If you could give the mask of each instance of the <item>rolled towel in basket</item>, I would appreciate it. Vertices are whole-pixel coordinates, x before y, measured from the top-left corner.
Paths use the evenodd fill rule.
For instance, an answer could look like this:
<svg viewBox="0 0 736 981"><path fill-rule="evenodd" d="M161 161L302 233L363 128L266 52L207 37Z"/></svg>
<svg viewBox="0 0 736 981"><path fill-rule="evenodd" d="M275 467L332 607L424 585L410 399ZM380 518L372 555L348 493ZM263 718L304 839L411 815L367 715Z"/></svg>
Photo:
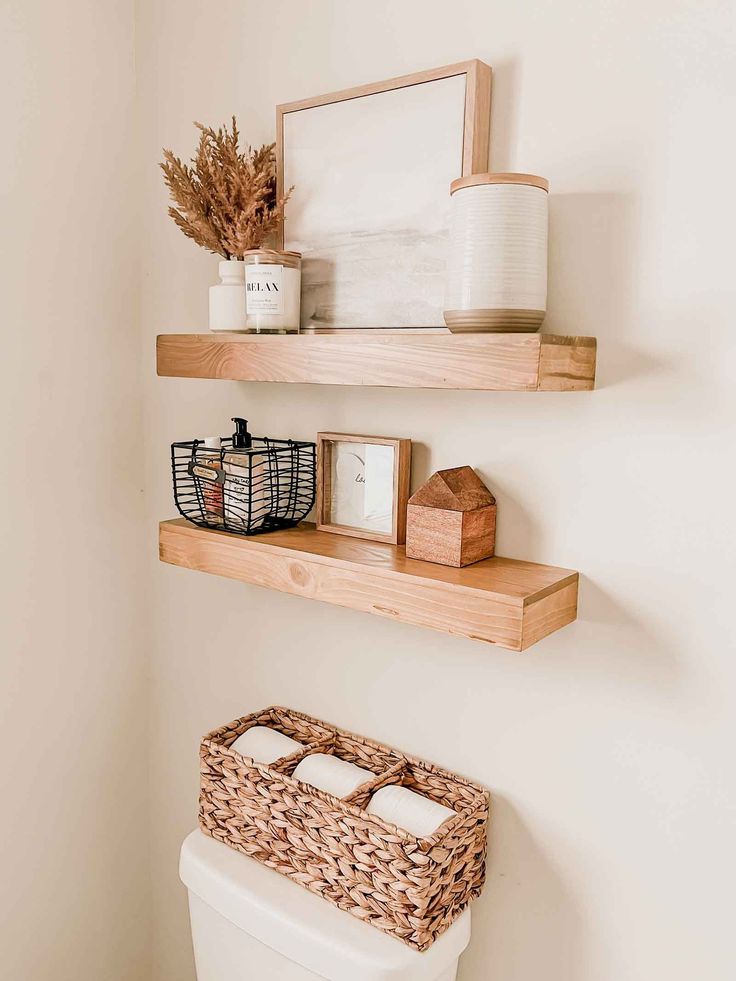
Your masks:
<svg viewBox="0 0 736 981"><path fill-rule="evenodd" d="M331 755L320 753L311 754L300 761L293 773L294 778L318 788L340 798L346 797L366 781L374 779L375 774L354 764Z"/></svg>
<svg viewBox="0 0 736 981"><path fill-rule="evenodd" d="M371 798L368 804L367 813L376 815L419 838L429 837L449 818L456 816L455 811L428 798L399 785L388 785L378 790Z"/></svg>
<svg viewBox="0 0 736 981"><path fill-rule="evenodd" d="M253 726L247 730L232 743L230 748L244 756L250 757L258 762L270 763L304 749L304 744L297 741L274 729L263 726Z"/></svg>

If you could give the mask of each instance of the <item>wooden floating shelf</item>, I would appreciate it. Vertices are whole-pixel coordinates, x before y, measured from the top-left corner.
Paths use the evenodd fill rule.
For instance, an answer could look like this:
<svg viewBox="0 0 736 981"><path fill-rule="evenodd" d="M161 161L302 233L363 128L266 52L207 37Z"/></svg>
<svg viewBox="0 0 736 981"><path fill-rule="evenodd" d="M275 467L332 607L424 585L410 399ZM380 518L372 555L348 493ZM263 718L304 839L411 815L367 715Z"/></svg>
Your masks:
<svg viewBox="0 0 736 981"><path fill-rule="evenodd" d="M460 570L406 558L404 547L318 532L312 524L251 537L200 528L182 519L161 522L159 540L161 561L366 612L521 651L576 619L579 575L574 571L500 557L490 558Z"/></svg>
<svg viewBox="0 0 736 981"><path fill-rule="evenodd" d="M160 376L251 381L441 389L566 392L593 390L595 380L596 338L527 333L455 335L427 330L412 333L380 331L371 333L272 335L222 333L160 335L157 339L157 369Z"/></svg>

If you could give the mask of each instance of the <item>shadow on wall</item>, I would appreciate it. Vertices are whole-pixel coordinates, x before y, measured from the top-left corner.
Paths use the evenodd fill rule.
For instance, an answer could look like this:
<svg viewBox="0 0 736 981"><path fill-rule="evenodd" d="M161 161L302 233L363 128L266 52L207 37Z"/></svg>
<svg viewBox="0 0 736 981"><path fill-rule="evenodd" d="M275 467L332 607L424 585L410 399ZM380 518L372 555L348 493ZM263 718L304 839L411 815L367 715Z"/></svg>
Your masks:
<svg viewBox="0 0 736 981"><path fill-rule="evenodd" d="M548 314L542 329L546 333L597 336L605 355L599 359L597 387L609 386L649 372L661 363L620 341L624 333L636 331L642 312L636 289L638 260L637 242L641 241L639 224L643 212L635 194L622 192L555 194L554 180L549 198L550 218ZM516 161L518 142L518 106L522 97L519 85L520 74L518 60L493 60L493 84L489 171L494 172L524 170Z"/></svg>
<svg viewBox="0 0 736 981"><path fill-rule="evenodd" d="M427 444L420 441L412 441L412 446L410 490L410 494L419 488L433 473L432 464L432 448Z"/></svg>
<svg viewBox="0 0 736 981"><path fill-rule="evenodd" d="M461 959L458 981L480 977L487 981L528 981L533 978L545 981L586 981L583 930L580 911L558 876L552 864L531 835L511 804L504 798L492 793L488 872L484 893L472 908L472 937L470 946Z"/></svg>
<svg viewBox="0 0 736 981"><path fill-rule="evenodd" d="M683 640L676 621L652 626L649 617L635 615L625 596L620 598L591 577L583 574L580 585L580 603L577 622L579 647L571 657L576 663L574 667L567 663L571 670L594 660L599 679L609 678L610 682L618 686L629 685L638 690L646 687L653 697L672 707L674 698L686 696L693 679L687 668L687 642ZM665 587L672 596L677 595L681 588L675 575L668 577ZM660 588L664 582L660 576Z"/></svg>
<svg viewBox="0 0 736 981"><path fill-rule="evenodd" d="M505 468L504 459L499 459L492 472L483 467L475 467L476 473L496 497L499 516L502 515L503 526L497 526L497 546L499 555L526 560L538 550L543 534L543 527L538 517L539 512L526 509L519 498L502 478ZM509 550L499 546L498 537L503 538L504 528L513 534L513 547Z"/></svg>
<svg viewBox="0 0 736 981"><path fill-rule="evenodd" d="M517 132L519 115L518 108L521 98L518 88L518 59L500 60L491 59L493 73L492 86L492 102L490 144L490 160L489 171L494 172L506 172L514 170L515 151L518 144Z"/></svg>
<svg viewBox="0 0 736 981"><path fill-rule="evenodd" d="M544 332L598 336L603 353L598 362L597 387L604 387L630 380L659 366L658 361L621 342L626 330L636 331L642 314L641 303L637 296L638 269L637 242L642 238L638 224L642 213L634 193L551 194L549 199L550 217L548 312L543 328Z"/></svg>

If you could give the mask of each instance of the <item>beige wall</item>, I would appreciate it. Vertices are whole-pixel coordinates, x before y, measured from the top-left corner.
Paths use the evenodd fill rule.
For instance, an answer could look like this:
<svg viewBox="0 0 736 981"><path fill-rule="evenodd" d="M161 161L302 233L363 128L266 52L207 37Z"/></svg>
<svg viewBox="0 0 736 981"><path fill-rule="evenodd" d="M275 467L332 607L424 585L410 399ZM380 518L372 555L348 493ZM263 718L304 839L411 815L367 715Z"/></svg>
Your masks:
<svg viewBox="0 0 736 981"><path fill-rule="evenodd" d="M2 475L0 499L0 743L3 755L0 818L0 979L7 981L141 981L148 975L148 898L145 640L143 631L142 436L140 353L138 326L134 120L134 22L132 5L122 0L73 0L63 3L4 0L0 5L0 117L2 121L0 249Z"/></svg>
<svg viewBox="0 0 736 981"><path fill-rule="evenodd" d="M583 572L580 620L521 657L439 634L175 568L153 568L157 631L154 667L156 980L191 978L184 893L177 882L177 848L196 820L197 740L208 728L273 701L290 704L433 759L486 783L495 798L489 881L475 909L473 943L462 964L461 981L689 981L694 977L726 981L732 941L732 880L721 874L734 846L726 818L733 759L733 472L729 446L734 434L732 240L721 202L732 197L724 121L733 113L728 4L663 0L531 2L270 2L162 0L144 6L140 20L145 176L143 328L147 338L148 541L159 518L173 515L166 452L171 439L228 430L230 415L249 416L253 431L309 438L319 429L397 434L417 440L414 486L433 468L472 463L499 497L499 549L504 554L576 568ZM206 290L217 262L188 243L165 217L165 192L153 165L163 144L185 152L195 137L190 120L223 121L235 110L252 142L273 138L274 103L474 56L495 66L492 167L540 172L551 180L551 290L547 330L599 336L600 387L575 396L368 390L155 379L152 365L155 333L206 329Z"/></svg>

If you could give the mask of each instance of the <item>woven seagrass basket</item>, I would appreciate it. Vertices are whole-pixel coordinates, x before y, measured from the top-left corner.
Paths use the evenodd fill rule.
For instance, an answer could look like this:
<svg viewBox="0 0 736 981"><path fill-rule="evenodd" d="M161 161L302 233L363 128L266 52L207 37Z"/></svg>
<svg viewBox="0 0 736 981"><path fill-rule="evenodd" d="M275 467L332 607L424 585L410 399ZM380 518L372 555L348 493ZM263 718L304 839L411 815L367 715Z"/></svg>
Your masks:
<svg viewBox="0 0 736 981"><path fill-rule="evenodd" d="M392 935L419 951L427 949L480 893L484 883L489 800L486 789L431 764L287 708L273 707L241 718L208 734L201 743L200 826L205 833L274 869L377 928ZM391 783L400 784L458 812L428 838L418 838L364 809L373 792ZM338 798L293 778L293 769L304 756L314 752L329 753L370 770L375 776L344 798ZM229 748L231 743L251 726L269 726L305 744L305 749L266 766Z"/></svg>

